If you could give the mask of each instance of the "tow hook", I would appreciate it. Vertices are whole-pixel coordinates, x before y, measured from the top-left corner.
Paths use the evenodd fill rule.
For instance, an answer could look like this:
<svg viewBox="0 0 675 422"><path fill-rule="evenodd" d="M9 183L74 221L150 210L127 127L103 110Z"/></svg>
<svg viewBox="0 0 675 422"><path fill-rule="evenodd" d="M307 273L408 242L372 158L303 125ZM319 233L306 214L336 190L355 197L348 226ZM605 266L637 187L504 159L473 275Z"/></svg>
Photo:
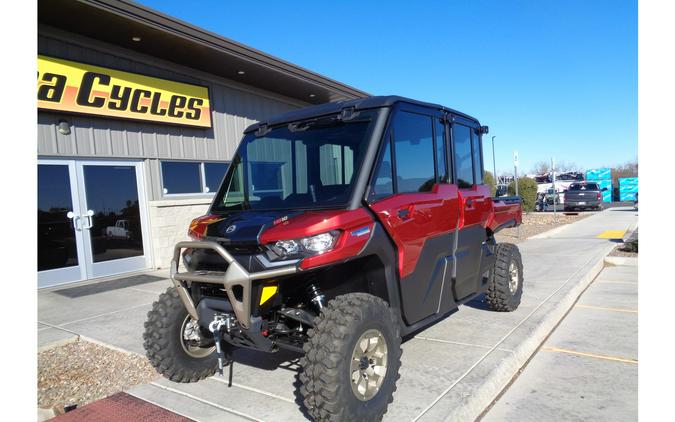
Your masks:
<svg viewBox="0 0 675 422"><path fill-rule="evenodd" d="M225 376L223 371L226 361L229 366L228 388L232 386L233 370L233 360L229 348L227 353L223 350L222 343L222 339L223 327L227 332L229 334L233 325L233 317L229 314L224 315L216 314L213 321L209 325L209 329L213 334L218 360L218 370L221 377Z"/></svg>

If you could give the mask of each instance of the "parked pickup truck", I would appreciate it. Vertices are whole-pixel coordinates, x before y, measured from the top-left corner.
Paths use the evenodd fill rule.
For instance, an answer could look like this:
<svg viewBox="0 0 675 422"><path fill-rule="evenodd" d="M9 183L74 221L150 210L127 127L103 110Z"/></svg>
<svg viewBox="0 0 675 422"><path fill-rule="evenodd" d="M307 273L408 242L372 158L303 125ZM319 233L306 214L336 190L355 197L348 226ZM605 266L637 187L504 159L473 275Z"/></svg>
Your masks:
<svg viewBox="0 0 675 422"><path fill-rule="evenodd" d="M192 221L188 233L193 240L176 244L170 274L173 286L155 302L145 325L144 343L149 359L162 375L176 382L193 382L209 377L228 364L232 378L231 350L238 347L273 353L283 348L301 353L300 391L309 414L317 421L380 421L392 399L399 373L402 337L423 329L484 292L487 304L495 311L514 311L519 305L523 289L523 266L517 245L496 242L495 233L504 228L518 226L523 218L519 197L492 198L483 178L482 136L489 131L474 118L443 106L390 96L331 103L291 112L248 127L207 214Z"/></svg>
<svg viewBox="0 0 675 422"><path fill-rule="evenodd" d="M597 183L593 182L580 182L578 183L572 183L565 193L564 208L565 211L571 211L577 209L592 209L601 210L603 206L603 200L602 191L606 190L606 188L601 189Z"/></svg>
<svg viewBox="0 0 675 422"><path fill-rule="evenodd" d="M129 239L131 233L129 229L129 220L117 220L114 226L107 226L105 231L106 236L112 238L116 238Z"/></svg>

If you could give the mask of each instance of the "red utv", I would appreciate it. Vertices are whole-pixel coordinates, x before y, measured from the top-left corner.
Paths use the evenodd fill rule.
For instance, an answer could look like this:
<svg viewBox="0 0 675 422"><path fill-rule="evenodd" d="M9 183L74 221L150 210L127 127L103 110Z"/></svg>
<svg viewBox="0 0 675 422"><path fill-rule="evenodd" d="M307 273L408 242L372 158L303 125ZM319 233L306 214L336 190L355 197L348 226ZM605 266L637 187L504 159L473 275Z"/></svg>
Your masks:
<svg viewBox="0 0 675 422"><path fill-rule="evenodd" d="M177 243L171 267L172 288L160 296L149 315L144 336L148 358L165 377L178 382L193 382L210 376L230 362L232 348L248 348L269 352L286 348L303 354L300 390L308 411L317 420L379 420L385 413L399 375L401 338L442 318L462 304L484 293L486 302L496 311L512 311L518 307L523 289L523 271L519 249L513 244L496 244L494 234L501 229L521 224L522 212L519 198L492 198L483 178L481 136L488 131L475 118L441 106L389 95L326 104L284 114L248 128L207 215L193 221L188 232L193 241Z"/></svg>

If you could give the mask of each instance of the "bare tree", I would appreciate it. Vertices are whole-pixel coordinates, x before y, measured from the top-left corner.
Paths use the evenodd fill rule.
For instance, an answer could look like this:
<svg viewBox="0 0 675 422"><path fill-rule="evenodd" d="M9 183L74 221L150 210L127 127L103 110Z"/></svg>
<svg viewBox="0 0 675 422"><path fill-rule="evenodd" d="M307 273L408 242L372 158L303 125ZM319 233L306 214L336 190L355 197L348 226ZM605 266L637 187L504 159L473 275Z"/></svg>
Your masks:
<svg viewBox="0 0 675 422"><path fill-rule="evenodd" d="M638 177L638 163L637 159L622 164L611 168L611 173L614 187L618 187L618 179L621 178Z"/></svg>
<svg viewBox="0 0 675 422"><path fill-rule="evenodd" d="M556 163L556 172L564 173L569 172L581 172L581 168L573 162L570 162L562 161L558 163Z"/></svg>
<svg viewBox="0 0 675 422"><path fill-rule="evenodd" d="M550 170L550 163L545 160L540 160L542 161L537 161L533 166L531 172L532 173L538 175L547 174Z"/></svg>

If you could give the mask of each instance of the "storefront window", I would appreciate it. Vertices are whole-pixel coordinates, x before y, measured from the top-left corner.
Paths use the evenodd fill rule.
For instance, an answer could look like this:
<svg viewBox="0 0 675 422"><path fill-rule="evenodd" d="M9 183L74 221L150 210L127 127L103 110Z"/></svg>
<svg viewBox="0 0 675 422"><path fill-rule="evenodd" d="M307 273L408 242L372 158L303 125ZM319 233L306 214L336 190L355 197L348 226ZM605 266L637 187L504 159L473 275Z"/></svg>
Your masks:
<svg viewBox="0 0 675 422"><path fill-rule="evenodd" d="M161 162L163 189L164 194L177 194L200 193L202 192L200 173L200 163L196 162Z"/></svg>
<svg viewBox="0 0 675 422"><path fill-rule="evenodd" d="M205 192L209 192L213 193L213 192L217 191L230 163L204 163L205 185Z"/></svg>
<svg viewBox="0 0 675 422"><path fill-rule="evenodd" d="M217 190L229 166L229 162L198 162L176 161L161 161L163 195L171 195L213 193Z"/></svg>

